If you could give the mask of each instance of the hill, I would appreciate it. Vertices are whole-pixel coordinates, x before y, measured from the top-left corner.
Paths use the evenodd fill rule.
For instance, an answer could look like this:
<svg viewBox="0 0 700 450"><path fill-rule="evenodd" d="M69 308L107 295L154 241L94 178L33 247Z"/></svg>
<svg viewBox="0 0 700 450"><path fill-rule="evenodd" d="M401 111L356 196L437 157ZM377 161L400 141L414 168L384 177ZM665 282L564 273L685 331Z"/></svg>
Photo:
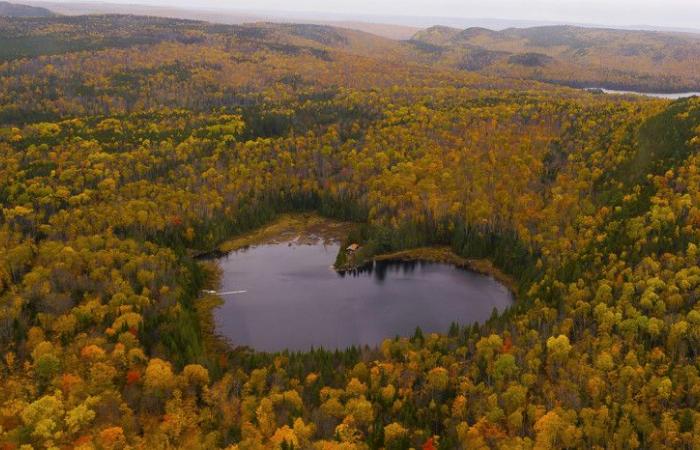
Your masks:
<svg viewBox="0 0 700 450"><path fill-rule="evenodd" d="M368 32L376 35L393 39L408 39L421 28L393 23L388 17L388 22L360 18L351 16L327 17L317 14L261 12L240 11L228 9L219 9L200 7L193 5L186 7L147 5L94 2L79 2L63 1L59 2L41 1L32 1L32 5L41 6L64 15L102 15L109 14L150 16L166 18L207 21L214 23L238 25L248 23L264 22L326 25Z"/></svg>
<svg viewBox="0 0 700 450"><path fill-rule="evenodd" d="M566 26L549 26L528 28L511 28L499 32L476 27L463 30L445 27L434 27L418 32L410 41L422 56L452 67L501 76L533 79L579 87L600 87L657 92L696 91L700 89L698 66L700 59L700 35L680 33L620 30Z"/></svg>
<svg viewBox="0 0 700 450"><path fill-rule="evenodd" d="M31 17L21 21L0 18L0 49L0 61L27 56L58 54L97 49L126 47L134 45L169 41L190 42L211 42L229 33L266 45L273 41L285 45L300 45L326 51L339 50L351 54L380 56L386 60L410 62L410 53L397 41L353 29L311 24L280 24L261 22L236 25L229 25L181 19L174 19L146 16L118 15L94 15L90 16L59 16L49 21Z"/></svg>
<svg viewBox="0 0 700 450"><path fill-rule="evenodd" d="M11 3L3 1L0 1L0 16L7 17L50 17L55 16L55 13L45 8Z"/></svg>

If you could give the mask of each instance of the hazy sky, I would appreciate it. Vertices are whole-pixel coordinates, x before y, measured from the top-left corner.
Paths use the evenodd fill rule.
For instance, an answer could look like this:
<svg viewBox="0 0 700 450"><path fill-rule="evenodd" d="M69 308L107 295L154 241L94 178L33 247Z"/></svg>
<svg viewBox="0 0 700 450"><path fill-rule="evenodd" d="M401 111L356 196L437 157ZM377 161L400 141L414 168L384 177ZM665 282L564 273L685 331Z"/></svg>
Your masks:
<svg viewBox="0 0 700 450"><path fill-rule="evenodd" d="M296 11L374 15L401 15L443 17L494 18L592 23L615 25L649 25L700 28L700 0L249 0L245 1L237 0L102 0L111 3L130 3L187 7L198 7L261 11Z"/></svg>

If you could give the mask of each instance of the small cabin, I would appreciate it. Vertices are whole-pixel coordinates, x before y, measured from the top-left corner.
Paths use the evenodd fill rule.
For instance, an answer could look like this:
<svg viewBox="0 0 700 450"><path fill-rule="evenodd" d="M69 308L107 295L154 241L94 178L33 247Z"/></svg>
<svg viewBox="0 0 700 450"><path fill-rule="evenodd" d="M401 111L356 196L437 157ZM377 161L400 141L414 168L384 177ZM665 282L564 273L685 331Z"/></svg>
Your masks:
<svg viewBox="0 0 700 450"><path fill-rule="evenodd" d="M349 254L353 254L354 253L360 248L359 244L355 243L353 243L346 248L346 252Z"/></svg>

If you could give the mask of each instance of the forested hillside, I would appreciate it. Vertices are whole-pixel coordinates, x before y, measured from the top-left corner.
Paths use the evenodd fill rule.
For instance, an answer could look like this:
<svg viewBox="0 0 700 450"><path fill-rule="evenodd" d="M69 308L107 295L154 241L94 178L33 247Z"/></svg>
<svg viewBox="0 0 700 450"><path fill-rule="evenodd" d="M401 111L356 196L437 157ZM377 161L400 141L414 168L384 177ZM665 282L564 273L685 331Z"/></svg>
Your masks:
<svg viewBox="0 0 700 450"><path fill-rule="evenodd" d="M409 43L413 44L418 54L437 62L456 68L501 76L532 79L557 83L577 87L597 87L658 92L700 91L700 78L698 71L700 60L700 34L621 30L560 26L527 28L513 28L499 31L477 28L462 30L446 27L434 27L418 32Z"/></svg>
<svg viewBox="0 0 700 450"><path fill-rule="evenodd" d="M18 4L2 1L0 1L0 16L11 17L50 17L56 14L45 8L29 6L29 5Z"/></svg>
<svg viewBox="0 0 700 450"><path fill-rule="evenodd" d="M700 99L668 101L610 97L542 83L505 79L406 61L402 49L370 35L319 26L277 25L228 26L124 16L0 20L0 440L3 449L55 448L320 449L411 448L700 448L700 305L699 241L700 235ZM487 258L517 281L516 306L481 325L462 324L446 333L389 338L378 348L267 354L221 342L212 335L210 286L213 276L195 257L233 236L267 223L282 212L314 210L326 216L365 223L357 237L366 252L381 253L429 245L448 245L461 256Z"/></svg>

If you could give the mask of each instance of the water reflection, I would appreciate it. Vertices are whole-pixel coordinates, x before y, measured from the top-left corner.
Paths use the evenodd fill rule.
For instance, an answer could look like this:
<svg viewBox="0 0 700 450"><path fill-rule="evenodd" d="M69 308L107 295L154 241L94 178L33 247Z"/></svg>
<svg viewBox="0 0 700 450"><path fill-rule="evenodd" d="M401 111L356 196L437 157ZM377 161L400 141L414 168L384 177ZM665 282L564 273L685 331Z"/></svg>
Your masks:
<svg viewBox="0 0 700 450"><path fill-rule="evenodd" d="M377 262L360 270L339 274L330 268L339 248L338 244L320 243L312 245L291 245L284 243L257 246L233 253L219 259L223 274L221 291L246 292L224 297L224 304L215 312L216 330L234 345L246 345L262 351L307 350L313 347L336 348L378 344L385 338L398 335L410 336L418 325L426 332L446 332L452 322L467 324L488 319L494 308L501 310L510 305L513 299L506 288L490 278L443 264L420 262L403 262L387 261Z"/></svg>
<svg viewBox="0 0 700 450"><path fill-rule="evenodd" d="M421 268L427 265L435 265L436 263L421 261L400 261L386 260L373 262L357 269L338 273L339 276L343 277L347 276L358 277L363 277L370 276L379 282L385 281L387 274L394 272L398 274L410 274L414 272L417 267Z"/></svg>

